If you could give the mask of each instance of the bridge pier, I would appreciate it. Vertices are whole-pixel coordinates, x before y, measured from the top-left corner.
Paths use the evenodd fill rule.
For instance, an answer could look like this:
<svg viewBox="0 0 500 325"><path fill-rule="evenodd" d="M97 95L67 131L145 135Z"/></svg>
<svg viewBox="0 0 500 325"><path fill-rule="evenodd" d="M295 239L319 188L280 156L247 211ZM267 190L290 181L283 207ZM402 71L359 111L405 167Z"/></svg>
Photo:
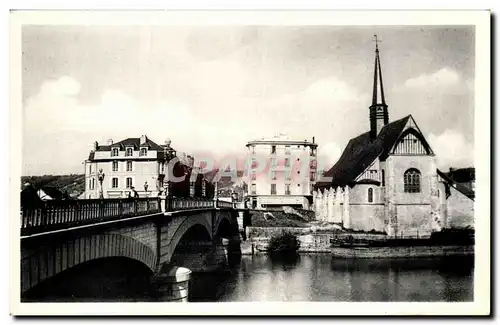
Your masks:
<svg viewBox="0 0 500 325"><path fill-rule="evenodd" d="M188 302L189 290L189 283L192 271L187 268L165 264L159 274L155 276L154 280L156 292L155 293L157 301L166 302Z"/></svg>

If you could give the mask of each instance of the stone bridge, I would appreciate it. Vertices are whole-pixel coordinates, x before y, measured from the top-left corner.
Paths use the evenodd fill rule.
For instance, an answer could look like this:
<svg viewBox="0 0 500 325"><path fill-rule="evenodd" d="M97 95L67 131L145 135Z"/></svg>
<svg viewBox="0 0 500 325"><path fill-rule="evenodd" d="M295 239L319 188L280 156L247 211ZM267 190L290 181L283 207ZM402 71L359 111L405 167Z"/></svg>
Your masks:
<svg viewBox="0 0 500 325"><path fill-rule="evenodd" d="M62 201L49 202L40 207L24 208L21 214L21 297L26 301L42 299L40 292L51 291L51 279L66 275L83 265L87 268L93 264L97 278L104 273L105 265L111 261L117 261L121 269L132 269L140 264L148 279L144 284L157 300L166 301L176 300L187 301L187 285L191 272L204 272L217 270L227 262L227 253L238 255L239 249L238 211L230 203L196 199L144 198L142 199L117 199ZM72 276L66 276L65 285L70 285L73 281ZM109 285L109 279L104 281L104 286ZM86 282L94 282L91 278Z"/></svg>

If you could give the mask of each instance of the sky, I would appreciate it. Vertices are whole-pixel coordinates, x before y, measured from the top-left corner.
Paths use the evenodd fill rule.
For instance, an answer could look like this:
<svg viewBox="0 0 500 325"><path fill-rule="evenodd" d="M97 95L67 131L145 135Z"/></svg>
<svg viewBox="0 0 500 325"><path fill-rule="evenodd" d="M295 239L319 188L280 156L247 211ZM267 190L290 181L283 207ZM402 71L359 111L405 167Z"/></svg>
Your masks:
<svg viewBox="0 0 500 325"><path fill-rule="evenodd" d="M95 142L104 143L109 139L116 141L145 134L159 145L170 139L175 150L197 156L206 155L219 159L230 156L245 157L247 141L282 133L301 140L315 138L322 167L328 168L336 162L349 139L368 130L373 78L375 32L382 41L379 46L385 94L390 122L411 114L436 154L438 167L443 169L474 166L474 28L465 26L379 26L367 27L345 26L33 26L27 25L22 28L22 43L23 175L84 173L83 164Z"/></svg>

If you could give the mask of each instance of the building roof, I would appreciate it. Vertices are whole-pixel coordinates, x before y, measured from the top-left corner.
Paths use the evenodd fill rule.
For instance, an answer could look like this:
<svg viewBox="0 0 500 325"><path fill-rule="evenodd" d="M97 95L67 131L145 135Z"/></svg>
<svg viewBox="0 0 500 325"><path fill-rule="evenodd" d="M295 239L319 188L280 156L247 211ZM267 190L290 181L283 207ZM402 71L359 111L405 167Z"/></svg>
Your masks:
<svg viewBox="0 0 500 325"><path fill-rule="evenodd" d="M121 150L125 150L126 146L127 147L133 146L136 150L137 149L141 146L140 142L141 138L128 138L121 141L114 143L110 145L99 145L97 149L97 151L110 151L111 149L112 148L117 147ZM148 146L150 150L163 150L163 148L150 139L146 137L146 146Z"/></svg>
<svg viewBox="0 0 500 325"><path fill-rule="evenodd" d="M325 172L324 177L329 177L333 180L330 182L317 182L316 187L354 185L355 179L371 165L377 157L384 159L388 156L390 151L402 133L407 123L412 118L411 114L405 117L387 124L382 128L376 139L372 141L370 136L370 132L366 132L350 140L341 156L335 165L329 170Z"/></svg>
<svg viewBox="0 0 500 325"><path fill-rule="evenodd" d="M463 185L455 181L446 174L442 172L441 172L438 168L437 173L447 184L451 186L464 195L473 200L474 200L475 196L475 195L474 191Z"/></svg>
<svg viewBox="0 0 500 325"><path fill-rule="evenodd" d="M123 140L109 145L98 145L96 150L90 152L88 160L94 160L95 155L95 151L111 151L111 149L117 147L120 151L124 150L128 147L133 147L138 150L141 146L145 146L140 144L141 138L127 138ZM146 137L146 146L151 150L157 151L157 159L164 159L164 150L165 146L159 145L150 139ZM173 148L169 148L170 151L175 151Z"/></svg>
<svg viewBox="0 0 500 325"><path fill-rule="evenodd" d="M305 138L293 137L289 135L281 133L271 137L265 137L258 139L253 140L248 142L246 146L253 145L266 145L273 144L288 145L286 144L294 145L298 145L298 144L302 145L317 146L314 142L314 138L310 141Z"/></svg>
<svg viewBox="0 0 500 325"><path fill-rule="evenodd" d="M446 173L447 176L452 179L456 182L461 183L466 183L470 182L475 181L475 168L471 167L467 168L460 168L458 169L450 168L450 171Z"/></svg>

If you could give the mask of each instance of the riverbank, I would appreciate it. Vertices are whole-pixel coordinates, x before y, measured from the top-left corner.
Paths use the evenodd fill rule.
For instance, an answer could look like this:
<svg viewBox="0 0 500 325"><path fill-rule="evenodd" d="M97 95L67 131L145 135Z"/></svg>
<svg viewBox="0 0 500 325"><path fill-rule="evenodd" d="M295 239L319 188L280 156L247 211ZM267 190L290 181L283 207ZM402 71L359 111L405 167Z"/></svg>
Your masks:
<svg viewBox="0 0 500 325"><path fill-rule="evenodd" d="M247 227L247 240L241 242L241 255L258 255L267 254L270 238L286 231L296 235L301 243L298 253L329 253L336 257L351 258L379 258L424 257L457 256L474 256L474 243L451 242L445 243L440 240L434 240L428 237L407 239L391 239L386 234L335 231L337 229L316 229L297 227ZM367 245L355 245L351 247L332 245L332 242L349 242L349 240L355 243L371 243Z"/></svg>

